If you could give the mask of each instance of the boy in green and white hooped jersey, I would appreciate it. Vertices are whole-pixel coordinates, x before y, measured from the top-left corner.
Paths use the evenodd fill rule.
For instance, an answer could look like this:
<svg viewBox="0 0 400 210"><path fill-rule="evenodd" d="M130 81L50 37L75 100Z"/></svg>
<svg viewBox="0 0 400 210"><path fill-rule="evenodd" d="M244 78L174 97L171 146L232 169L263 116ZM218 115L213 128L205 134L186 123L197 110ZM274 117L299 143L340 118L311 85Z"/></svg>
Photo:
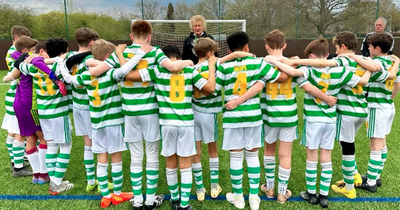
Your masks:
<svg viewBox="0 0 400 210"><path fill-rule="evenodd" d="M36 92L39 118L44 137L47 142L47 147L46 160L48 172L51 180L49 187L49 192L54 195L73 188L73 184L66 181L63 183L63 178L67 170L70 158L70 153L72 145L71 138L71 123L69 117L67 97L62 95L58 87L51 81L48 75L39 70L31 64L21 63L19 66L20 71L25 74L33 76L34 86ZM69 44L65 39L59 38L51 38L46 43L46 51L50 58L55 58L67 52ZM57 64L49 64L49 68L56 72Z"/></svg>
<svg viewBox="0 0 400 210"><path fill-rule="evenodd" d="M156 188L156 184L153 182L158 175L159 170L158 149L160 142L158 110L158 106L154 90L154 86L152 82L143 82L121 81L122 112L125 116L125 135L124 140L128 143L131 156L131 181L134 198L133 206L139 208L144 205L152 206L158 197L155 196ZM130 36L133 43L124 50L123 55L127 61L134 56L142 45L150 44L152 35L152 27L150 23L144 20L139 20L132 23ZM165 56L159 47L153 47L133 69L134 71L138 69L145 68L152 65L160 65L172 71L178 71L185 67L194 64L190 61L172 61ZM106 61L95 67L89 69L92 75L96 76L111 68L118 68L121 64L116 53L112 53ZM143 157L146 151L146 184L146 203L143 202L142 189ZM143 139L147 145L145 151L143 149Z"/></svg>
<svg viewBox="0 0 400 210"><path fill-rule="evenodd" d="M93 153L98 154L97 177L102 196L101 207L106 208L112 203L116 205L133 197L133 193L129 193L121 192L123 176L122 169L122 151L126 150L126 146L123 140L123 128L124 118L121 109L121 99L119 91L118 82L123 79L128 72L134 67L151 48L150 46L143 46L131 60L121 67L117 69L112 69L99 76L92 76L88 70L79 75L71 76L65 68L61 71L65 80L74 84L79 84L83 86L87 89L87 93L89 97L90 107L91 126L93 131L92 148ZM104 60L112 53L115 48L114 44L101 39L95 41L92 48L93 56L88 56L90 60L85 61L88 65L93 57L98 60ZM107 171L108 165L108 154L111 154L112 168L111 172L114 186L114 192L112 195L108 188L108 175Z"/></svg>
<svg viewBox="0 0 400 210"><path fill-rule="evenodd" d="M7 130L8 134L6 140L6 144L8 152L10 157L11 163L11 172L13 172L15 167L18 170L28 170L24 167L23 167L25 148L24 140L20 138L20 132L18 124L18 121L13 108L13 102L14 102L17 85L17 80L11 81L10 87L6 94L5 101L6 112L2 123L1 128ZM30 37L31 33L26 27L20 26L12 26L11 33L13 44L8 50L5 58L10 76L13 69L13 65L15 61L10 55L16 51L14 44L21 36L26 36Z"/></svg>
<svg viewBox="0 0 400 210"><path fill-rule="evenodd" d="M76 85L72 84L73 113L75 130L76 136L83 136L85 144L84 149L84 162L87 181L86 191L89 192L94 190L98 184L95 179L95 164L93 154L91 147L92 143L92 130L90 118L89 103L89 97L86 88L79 84ZM69 58L73 55L90 52L92 49L93 42L98 39L97 33L92 29L83 27L76 30L75 35L75 40L77 41L79 48L77 52L69 53ZM74 75L78 76L86 72L88 68L85 61L91 57L87 56L82 62L78 63L72 67L71 75L75 76Z"/></svg>
<svg viewBox="0 0 400 210"><path fill-rule="evenodd" d="M287 189L291 170L291 155L292 143L297 137L297 113L296 90L296 85L300 84L304 81L302 88L315 97L325 100L331 105L335 104L336 98L332 96L328 96L322 92L316 87L310 84L302 77L290 77L288 80L282 83L281 82L267 83L258 82L237 99L229 101L225 106L229 110L236 108L236 106L257 95L262 89L261 100L261 107L264 124L264 137L266 143L264 149L264 161L266 184L261 185L261 190L265 193L267 197L271 198L275 197L275 153L277 140L279 140L279 161L278 184L278 190L277 201L280 203L285 203L287 199L291 197L291 191ZM286 47L285 39L285 35L278 30L273 30L265 36L265 46L269 55L276 59L286 59L283 55L283 51ZM275 65L273 68L278 69Z"/></svg>
<svg viewBox="0 0 400 210"><path fill-rule="evenodd" d="M301 192L300 197L314 205L320 203L321 207L326 208L329 204L327 199L332 173L331 152L333 148L336 128L336 106L330 106L321 100L306 93L304 97L304 126L302 140L302 144L306 146L307 156L306 173L307 187L307 191ZM365 72L361 78L343 67L317 68L306 66L296 69L287 65L283 65L275 60L265 57L268 61L277 66L283 71L292 76L303 76L313 85L317 87L323 92L331 96L336 96L344 84L353 87L359 84L366 85L370 76L370 71ZM319 39L311 42L305 49L305 53L309 58L316 59L326 59L328 52L328 42L324 39ZM316 196L316 183L317 175L318 153L319 148L321 152L321 167L322 169L320 183L320 191L318 199ZM300 88L304 85L300 83Z"/></svg>
<svg viewBox="0 0 400 210"><path fill-rule="evenodd" d="M230 150L230 171L233 193L227 193L226 197L229 202L233 204L241 210L245 206L242 186L243 166L243 149L245 152L250 188L249 204L252 210L259 209L260 199L258 195L260 176L260 166L258 156L258 150L262 145L262 118L260 106L259 97L252 97L247 102L238 106L235 110L231 111L223 108L223 120L224 136L222 150ZM260 58L245 57L220 64L218 64L216 90L219 91L224 87L225 95L225 102L238 98L245 93L247 89L260 80L263 82L269 81L274 82L284 82L288 75L283 76ZM227 37L227 43L231 52L238 51L249 52L248 44L249 38L245 32L235 32Z"/></svg>
<svg viewBox="0 0 400 210"><path fill-rule="evenodd" d="M222 112L222 103L221 90L207 96L197 89L195 89L192 102L194 118L194 127L196 143L197 154L192 157L192 165L193 173L195 178L197 199L200 201L204 200L206 191L203 184L203 177L201 159L201 142L206 143L208 147L211 187L211 197L216 198L222 190L218 183L219 173L219 160L217 150L218 126L217 125L217 113ZM199 63L195 65L195 68L203 78L208 79L209 73L209 64L208 59L212 54L218 50L218 43L209 38L200 38L194 46L194 51L199 59ZM218 60L221 63L241 57L253 56L252 54L244 52L234 52Z"/></svg>
<svg viewBox="0 0 400 210"><path fill-rule="evenodd" d="M166 157L166 167L167 181L171 194L171 205L172 209L192 209L189 203L189 199L192 183L192 175L191 160L192 156L196 154L194 132L194 125L192 105L192 98L195 87L199 89L203 94L208 95L214 93L215 81L215 58L212 52L209 61L209 75L208 80L204 79L194 67L186 67L176 73L172 73L166 69L158 65L148 69L142 69L138 71L134 71L127 75L126 80L143 81L153 81L160 111L159 112L162 140L162 149L161 154ZM180 54L179 49L175 46L168 46L162 49L170 59L180 59ZM179 195L177 171L178 161L179 156L179 166L181 174L181 195Z"/></svg>
<svg viewBox="0 0 400 210"><path fill-rule="evenodd" d="M380 181L380 176L385 163L387 156L386 137L390 132L395 113L392 97L392 91L394 87L394 80L398 70L399 60L396 56L388 56L387 53L389 50L393 39L389 34L381 33L372 35L368 40L369 49L375 65L379 70L376 75L372 75L369 86L367 100L368 104L367 135L370 139L370 146L371 150L369 159L367 176L364 180L360 188L373 192L377 192L377 181ZM382 72L386 72L389 71L389 75L388 79L382 79L378 77Z"/></svg>

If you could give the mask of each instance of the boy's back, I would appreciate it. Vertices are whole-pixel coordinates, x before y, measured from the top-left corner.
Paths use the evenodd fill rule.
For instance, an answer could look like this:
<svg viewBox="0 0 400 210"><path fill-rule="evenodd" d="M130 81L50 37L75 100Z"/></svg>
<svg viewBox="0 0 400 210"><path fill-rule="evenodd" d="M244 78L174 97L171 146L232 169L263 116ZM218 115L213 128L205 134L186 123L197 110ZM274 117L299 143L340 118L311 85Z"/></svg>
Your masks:
<svg viewBox="0 0 400 210"><path fill-rule="evenodd" d="M122 105L123 114L131 116L146 115L151 114L158 113L158 107L157 102L155 98L153 83L149 82L139 82L125 81L121 83ZM136 67L133 69L136 70L146 68L153 65L161 64L167 58L159 47L154 47L150 52L146 54ZM133 44L125 49L123 54L125 59L128 60L134 56L140 48L142 46L135 44ZM114 52L106 59L105 63L112 68L119 68L120 66L116 53Z"/></svg>
<svg viewBox="0 0 400 210"><path fill-rule="evenodd" d="M337 96L338 100L337 105L337 110L339 114L356 117L367 117L367 104L365 94L365 87L361 85L358 85L352 88L352 87L345 85L340 90ZM338 64L338 66L345 66L346 70L352 72L359 77L363 76L366 70L357 63L354 59L346 57L339 57L334 59Z"/></svg>
<svg viewBox="0 0 400 210"><path fill-rule="evenodd" d="M245 57L247 58L237 59L233 61L229 61L224 63L218 67L216 82L216 91L223 87L225 91L225 102L239 98L243 94L260 79L264 82L263 77L271 78L272 83L279 77L279 72L274 70L270 65L259 58ZM238 106L234 111L229 111L224 108L223 111L223 128L254 127L262 124L262 119L260 107L260 100L258 95Z"/></svg>
<svg viewBox="0 0 400 210"><path fill-rule="evenodd" d="M57 85L52 82L48 76L48 75L43 72L31 64L20 64L20 71L24 74L33 76L34 86L36 91L38 108L39 117L42 119L49 119L62 116L68 115L68 104L67 97L63 96L62 95ZM58 66L51 64L47 66L51 69Z"/></svg>
<svg viewBox="0 0 400 210"><path fill-rule="evenodd" d="M81 86L77 86L71 85L72 87L73 107L82 110L89 110L89 99L88 94L85 88ZM87 57L83 59L83 61L73 66L71 74L72 76L76 75L80 75L87 71L88 71L88 67L86 65L86 60L90 58L88 55ZM77 54L77 52L69 52L67 56L67 58L72 57L72 56Z"/></svg>
<svg viewBox="0 0 400 210"><path fill-rule="evenodd" d="M218 113L222 111L222 102L221 91L217 91L215 94L211 94L207 96L203 95L200 90L196 90L194 91L193 100L193 109L199 112L206 113ZM209 71L209 63L207 59L203 62L198 64L194 67L200 74L203 78L208 79Z"/></svg>
<svg viewBox="0 0 400 210"><path fill-rule="evenodd" d="M200 89L208 82L192 67L187 67L176 73L172 73L166 69L160 66L155 66L151 68L139 70L143 81L150 81L154 82L155 90L159 106L159 111L160 125L179 126L194 126L193 117L192 104L193 86L194 86Z"/></svg>
<svg viewBox="0 0 400 210"><path fill-rule="evenodd" d="M349 85L353 87L358 83L360 77L354 77L352 72L346 71L344 67L319 68L309 67L301 67L301 69L304 73L305 78L313 85L319 88L323 92L331 96L335 96L339 93L340 89L343 85ZM331 107L324 102L311 96L310 94L306 93L304 97L304 109L305 119L309 122L336 123L336 106Z"/></svg>
<svg viewBox="0 0 400 210"><path fill-rule="evenodd" d="M367 99L369 109L370 108L393 109L392 91L394 86L394 79L388 80L388 73L393 65L394 61L390 56L382 56L373 58L373 62L382 64L382 70L377 72L372 73L369 85L368 95Z"/></svg>
<svg viewBox="0 0 400 210"><path fill-rule="evenodd" d="M86 71L81 74L81 79L78 78L78 81L80 81L84 84L91 103L90 109L91 115L92 128L97 129L106 127L110 126L123 124L124 119L121 110L121 99L118 86L118 81L113 78L113 74L116 69L111 69L103 74L97 77L91 76L89 71Z"/></svg>

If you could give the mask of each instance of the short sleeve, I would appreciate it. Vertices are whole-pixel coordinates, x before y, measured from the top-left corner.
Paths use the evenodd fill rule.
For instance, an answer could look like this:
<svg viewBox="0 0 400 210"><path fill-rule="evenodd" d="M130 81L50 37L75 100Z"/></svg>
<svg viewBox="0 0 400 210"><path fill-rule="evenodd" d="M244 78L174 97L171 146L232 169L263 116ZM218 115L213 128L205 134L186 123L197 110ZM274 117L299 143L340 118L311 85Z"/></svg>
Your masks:
<svg viewBox="0 0 400 210"><path fill-rule="evenodd" d="M111 68L119 68L120 66L120 64L117 56L115 51L103 62L105 63Z"/></svg>
<svg viewBox="0 0 400 210"><path fill-rule="evenodd" d="M209 82L201 76L196 69L195 71L194 69L193 74L193 80L194 86L198 88L200 90Z"/></svg>
<svg viewBox="0 0 400 210"><path fill-rule="evenodd" d="M261 65L260 77L258 81L263 83L264 85L268 82L274 83L280 76L281 73L274 68L273 66L268 63L264 61L262 61Z"/></svg>
<svg viewBox="0 0 400 210"><path fill-rule="evenodd" d="M161 66L162 66L162 64L165 60L169 59L159 47L156 47L156 63Z"/></svg>

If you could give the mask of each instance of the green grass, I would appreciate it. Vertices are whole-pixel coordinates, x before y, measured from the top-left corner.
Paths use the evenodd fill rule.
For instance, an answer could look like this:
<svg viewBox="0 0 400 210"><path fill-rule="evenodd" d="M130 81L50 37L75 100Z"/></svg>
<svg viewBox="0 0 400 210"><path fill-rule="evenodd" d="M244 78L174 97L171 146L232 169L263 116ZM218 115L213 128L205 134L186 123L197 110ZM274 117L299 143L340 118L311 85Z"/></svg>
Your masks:
<svg viewBox="0 0 400 210"><path fill-rule="evenodd" d="M400 122L396 116L391 132L387 139L388 151L388 158L382 175L383 187L379 188L378 192L373 194L361 190L357 190L357 197L399 197L400 187L396 183L400 169L400 161L396 156L400 150L400 145L397 141L396 134L400 133ZM1 187L0 196L7 195L48 195L48 186L32 185L30 177L14 179L10 171L8 153L4 142L7 135L7 131L1 130L0 135L0 139L3 139L0 145L0 185ZM0 209L56 209L100 209L99 206L100 201L86 200L19 200L15 201L11 200L3 200ZM73 145L70 164L66 175L66 179L75 184L75 188L67 193L63 194L74 195L99 195L95 193L86 193L84 189L86 185L85 171L83 163L83 153L84 143L82 138L73 135ZM305 148L299 144L299 140L296 140L293 145L292 164L292 170L288 188L292 190L294 196L299 196L299 192L305 189L305 158L306 160ZM365 126L363 126L358 133L356 140L356 155L360 173L365 174L367 170L367 164L369 157L369 141L366 137ZM330 209L399 209L399 203L347 202L330 202ZM223 189L222 195L231 191L231 187L229 175L229 153L220 149L222 145L222 131L220 127L219 145L220 169L220 184ZM312 206L305 202L291 202L281 205L274 201L269 200L261 202L260 209L319 209L319 206ZM209 201L199 202L195 200L189 201L195 209L233 209L233 206L226 201ZM333 173L332 183L342 178L341 171L341 153L339 144L335 143L335 148L332 153ZM160 177L158 186L158 193L168 195L169 193L165 176L165 159L160 155ZM127 150L123 155L124 180L123 191L131 191L129 173L130 156ZM204 181L206 189L210 189L208 170L209 172L206 146L202 145L203 155ZM299 131L302 131L302 104L303 90L298 90L299 112ZM8 85L0 85L0 98L4 100L5 94L8 89ZM121 209L131 208L130 203L126 202L117 206L110 207L110 209ZM244 192L248 195L248 180L245 172L243 183ZM4 116L5 109L3 104L0 108L0 116ZM165 202L160 209L170 209L168 202ZM400 108L398 105L400 99L396 99L397 107L396 115L398 117ZM342 197L331 190L330 197ZM0 79L5 75L6 71L0 71ZM263 170L261 176L261 183L265 182ZM260 151L260 160L261 166L263 161L262 157L263 153ZM192 194L196 193L193 185L192 190ZM250 209L247 204L246 209Z"/></svg>

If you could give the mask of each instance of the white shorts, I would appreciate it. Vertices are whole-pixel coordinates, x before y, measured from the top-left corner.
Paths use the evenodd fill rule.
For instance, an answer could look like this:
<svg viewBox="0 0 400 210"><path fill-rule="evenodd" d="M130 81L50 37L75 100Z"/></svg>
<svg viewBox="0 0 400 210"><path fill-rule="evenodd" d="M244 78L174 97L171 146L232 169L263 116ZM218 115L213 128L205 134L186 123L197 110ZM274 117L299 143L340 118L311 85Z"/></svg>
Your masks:
<svg viewBox="0 0 400 210"><path fill-rule="evenodd" d="M262 147L262 125L260 125L255 127L235 128L225 128L224 131L223 144L222 149L225 150L229 150L242 149L251 150L255 148L259 148Z"/></svg>
<svg viewBox="0 0 400 210"><path fill-rule="evenodd" d="M85 135L89 136L90 140L92 137L92 127L90 115L90 111L88 110L83 110L74 108L73 111L74 123L76 136L85 136Z"/></svg>
<svg viewBox="0 0 400 210"><path fill-rule="evenodd" d="M297 126L291 127L271 127L267 125L264 125L264 137L265 141L269 144L271 144L275 142L279 139L280 141L287 142L292 142L298 138Z"/></svg>
<svg viewBox="0 0 400 210"><path fill-rule="evenodd" d="M135 142L144 140L150 142L154 142L160 140L159 125L159 119L158 114L151 114L153 115L131 116L125 116L125 134L124 141L127 142Z"/></svg>
<svg viewBox="0 0 400 210"><path fill-rule="evenodd" d="M203 113L193 110L194 118L194 124L195 140L197 141L201 141L206 144L214 142L218 139L218 129L217 118L217 114L213 114Z"/></svg>
<svg viewBox="0 0 400 210"><path fill-rule="evenodd" d="M307 147L311 150L322 148L322 149L333 150L334 146L334 141L336 129L336 124L330 123L322 123L310 122L304 121L304 125L302 137L301 144Z"/></svg>
<svg viewBox="0 0 400 210"><path fill-rule="evenodd" d="M45 141L52 140L56 143L70 143L71 141L71 129L72 131L71 122L69 116L69 115L59 117L50 119L40 119L40 123L43 133Z"/></svg>
<svg viewBox="0 0 400 210"><path fill-rule="evenodd" d="M92 151L96 154L107 153L111 154L127 150L126 144L123 140L123 129L122 125L117 125L113 126L110 126L92 130Z"/></svg>
<svg viewBox="0 0 400 210"><path fill-rule="evenodd" d="M369 108L368 111L368 117L366 122L367 130L367 137L370 138L384 138L390 133L395 113L395 109L385 109Z"/></svg>
<svg viewBox="0 0 400 210"><path fill-rule="evenodd" d="M176 154L181 157L189 157L195 155L196 153L194 134L194 128L192 127L165 126L161 126L162 144L162 148L161 153L164 157L168 157L172 155Z"/></svg>
<svg viewBox="0 0 400 210"><path fill-rule="evenodd" d="M336 135L335 139L339 141L341 141L349 143L354 143L355 139L356 136L359 129L366 119L364 118L354 117L340 114L339 113L337 117L336 130Z"/></svg>
<svg viewBox="0 0 400 210"><path fill-rule="evenodd" d="M15 116L17 115L11 115L7 113L6 113L3 119L3 121L1 127L2 129L7 130L8 133L16 134L20 134L20 131L17 117Z"/></svg>

